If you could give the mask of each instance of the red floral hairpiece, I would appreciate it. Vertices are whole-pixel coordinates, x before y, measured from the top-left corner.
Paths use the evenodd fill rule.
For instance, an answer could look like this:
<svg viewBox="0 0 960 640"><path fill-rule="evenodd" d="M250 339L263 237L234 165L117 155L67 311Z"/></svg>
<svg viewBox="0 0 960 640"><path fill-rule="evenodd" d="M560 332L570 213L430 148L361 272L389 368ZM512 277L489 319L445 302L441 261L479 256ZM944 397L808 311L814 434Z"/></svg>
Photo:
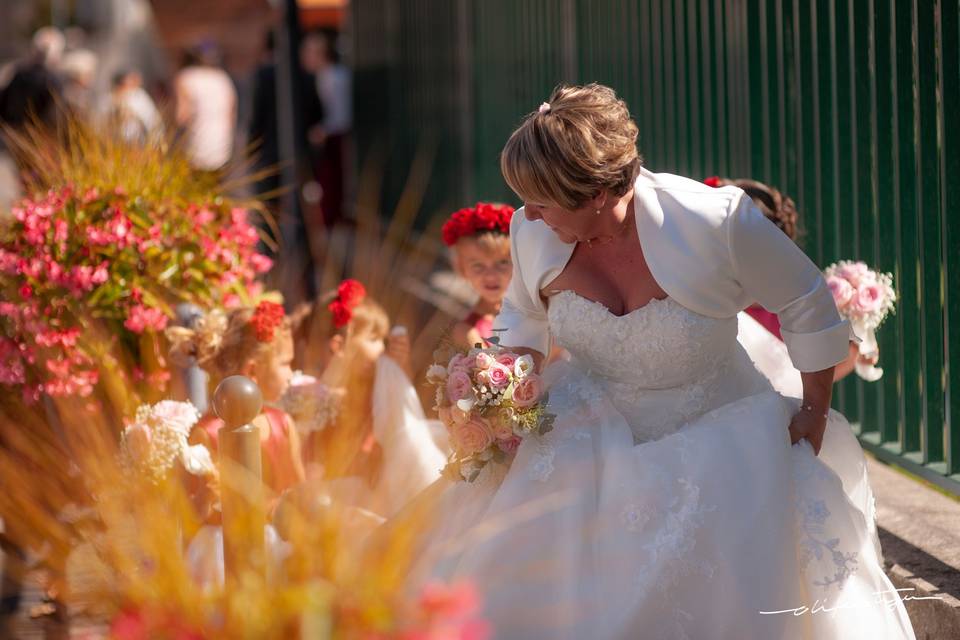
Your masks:
<svg viewBox="0 0 960 640"><path fill-rule="evenodd" d="M366 296L366 289L360 282L354 279L346 279L338 286L337 293L337 297L327 306L333 316L333 322L334 328L338 329L348 324L352 319L353 315L353 311L357 306Z"/></svg>
<svg viewBox="0 0 960 640"><path fill-rule="evenodd" d="M282 305L268 301L263 301L258 304L250 321L254 329L258 341L264 343L272 342L275 336L276 329L282 325L285 316L285 312Z"/></svg>
<svg viewBox="0 0 960 640"><path fill-rule="evenodd" d="M719 188L721 185L721 178L717 176L712 176L707 178L703 181L705 185L716 188Z"/></svg>
<svg viewBox="0 0 960 640"><path fill-rule="evenodd" d="M442 240L448 246L453 246L462 238L485 232L493 232L508 235L514 209L507 205L501 205L486 203L478 203L475 207L462 209L453 213L442 228Z"/></svg>

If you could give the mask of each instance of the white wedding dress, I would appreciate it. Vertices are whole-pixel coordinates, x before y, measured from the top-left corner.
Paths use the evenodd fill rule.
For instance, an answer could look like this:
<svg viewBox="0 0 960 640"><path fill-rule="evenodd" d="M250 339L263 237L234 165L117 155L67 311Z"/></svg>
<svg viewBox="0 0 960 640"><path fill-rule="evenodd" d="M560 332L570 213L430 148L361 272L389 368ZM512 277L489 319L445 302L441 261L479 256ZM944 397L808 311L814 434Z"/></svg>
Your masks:
<svg viewBox="0 0 960 640"><path fill-rule="evenodd" d="M820 458L806 440L791 446L787 427L800 402L774 392L737 341L737 318L716 319L696 314L667 297L620 317L568 290L551 297L548 316L552 336L573 358L551 366L544 374L550 384L549 410L558 417L552 432L524 440L510 468L488 465L474 483L451 483L441 490L436 520L413 581L472 579L484 596L486 616L500 638L760 640L774 639L869 640L915 638L902 601L883 571L862 450L841 414L831 413Z"/></svg>

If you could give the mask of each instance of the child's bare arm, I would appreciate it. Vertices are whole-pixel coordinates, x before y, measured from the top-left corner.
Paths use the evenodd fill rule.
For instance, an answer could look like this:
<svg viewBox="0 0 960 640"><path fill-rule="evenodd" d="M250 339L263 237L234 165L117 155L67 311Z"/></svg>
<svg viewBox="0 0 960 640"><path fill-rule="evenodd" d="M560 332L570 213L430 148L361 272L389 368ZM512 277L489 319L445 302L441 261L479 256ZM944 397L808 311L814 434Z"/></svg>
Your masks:
<svg viewBox="0 0 960 640"><path fill-rule="evenodd" d="M299 433L294 422L289 415L285 415L284 418L286 424L290 449L291 458L293 462L294 473L298 482L303 482L306 477L303 461Z"/></svg>

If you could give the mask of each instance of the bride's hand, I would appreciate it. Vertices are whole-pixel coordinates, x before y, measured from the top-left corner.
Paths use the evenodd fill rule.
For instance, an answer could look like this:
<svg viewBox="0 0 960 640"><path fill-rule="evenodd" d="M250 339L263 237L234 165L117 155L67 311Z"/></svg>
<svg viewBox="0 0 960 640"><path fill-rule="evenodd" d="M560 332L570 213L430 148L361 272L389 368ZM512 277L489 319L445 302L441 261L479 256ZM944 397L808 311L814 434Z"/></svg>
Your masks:
<svg viewBox="0 0 960 640"><path fill-rule="evenodd" d="M800 410L793 418L790 424L789 429L791 444L795 444L800 440L805 438L810 442L813 447L815 454L819 455L828 419L821 414L814 411Z"/></svg>

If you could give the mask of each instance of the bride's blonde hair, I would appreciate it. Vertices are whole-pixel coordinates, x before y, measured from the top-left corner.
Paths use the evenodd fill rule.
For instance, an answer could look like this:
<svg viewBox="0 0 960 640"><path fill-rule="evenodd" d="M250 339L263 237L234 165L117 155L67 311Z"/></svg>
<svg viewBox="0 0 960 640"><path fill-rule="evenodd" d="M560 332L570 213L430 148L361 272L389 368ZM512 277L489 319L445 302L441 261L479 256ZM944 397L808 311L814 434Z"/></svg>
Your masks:
<svg viewBox="0 0 960 640"><path fill-rule="evenodd" d="M623 100L619 99L611 88L594 83L583 86L557 86L547 102L528 116L509 138L501 154L500 163L503 177L514 192L525 201L556 205L568 210L577 209L605 189L615 196L622 196L629 190L638 174L642 160L636 148L638 129Z"/></svg>
<svg viewBox="0 0 960 640"><path fill-rule="evenodd" d="M272 340L264 342L258 339L256 329L252 321L256 310L248 307L240 307L227 312L219 309L212 310L195 320L192 328L170 327L165 331L170 344L170 359L180 366L186 366L194 361L209 373L214 384L224 377L240 373L246 363L252 360L257 361L271 354L275 349L274 342L285 333L289 335L291 331L290 320L285 317L278 325Z"/></svg>

